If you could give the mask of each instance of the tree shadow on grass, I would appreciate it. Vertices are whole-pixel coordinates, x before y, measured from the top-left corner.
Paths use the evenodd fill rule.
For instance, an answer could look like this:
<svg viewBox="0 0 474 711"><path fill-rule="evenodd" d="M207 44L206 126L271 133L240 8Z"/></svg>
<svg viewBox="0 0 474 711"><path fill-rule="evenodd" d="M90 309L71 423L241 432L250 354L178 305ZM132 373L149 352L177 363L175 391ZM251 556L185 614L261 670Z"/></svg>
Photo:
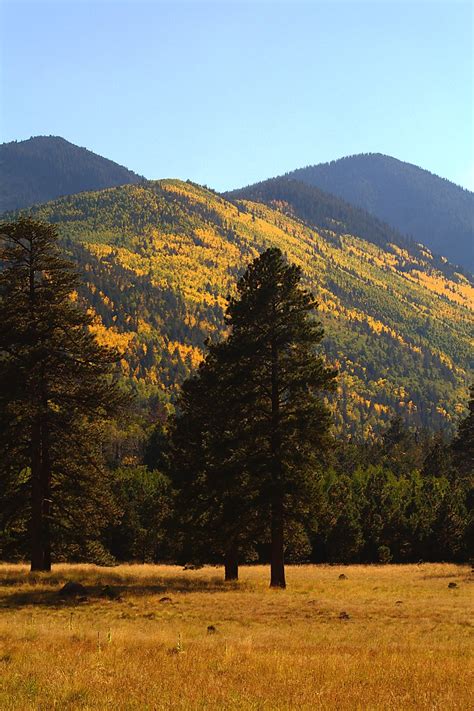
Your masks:
<svg viewBox="0 0 474 711"><path fill-rule="evenodd" d="M70 596L62 594L61 590L66 580L50 579L44 577L32 587L27 589L0 593L0 609L17 609L29 606L40 606L54 608L72 607L102 602L119 604L131 597L137 598L155 596L159 597L158 603L164 605L174 604L172 594L209 593L223 593L238 590L243 590L246 586L235 582L226 582L222 579L215 577L206 579L200 578L190 578L186 576L171 576L151 582L131 581L111 582L109 576L104 576L104 580L89 584L76 578L76 582L80 582L84 585L85 593ZM14 588L15 584L10 577L7 583L0 579L0 587ZM23 586L30 582L26 575L17 580L16 585Z"/></svg>

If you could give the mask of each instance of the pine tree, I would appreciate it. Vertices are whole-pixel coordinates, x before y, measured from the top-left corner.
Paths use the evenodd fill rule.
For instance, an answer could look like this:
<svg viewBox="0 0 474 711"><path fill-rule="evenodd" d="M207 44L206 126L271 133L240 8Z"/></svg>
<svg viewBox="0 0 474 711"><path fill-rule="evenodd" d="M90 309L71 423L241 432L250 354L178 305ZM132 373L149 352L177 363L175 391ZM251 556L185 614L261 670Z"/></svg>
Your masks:
<svg viewBox="0 0 474 711"><path fill-rule="evenodd" d="M474 555L474 479L473 475L474 469L474 385L470 386L470 397L468 405L468 412L466 416L459 425L457 434L452 443L452 450L455 470L457 475L453 486L463 491L464 498L467 515L466 514L464 541L465 539L465 548L471 557Z"/></svg>
<svg viewBox="0 0 474 711"><path fill-rule="evenodd" d="M174 433L175 486L181 492L178 501L181 523L194 550L204 546L204 556L219 550L226 560L226 579L236 578L238 558L248 552L255 540L262 541L269 532L271 543L271 587L285 587L284 550L287 543L285 532L301 530L301 524L313 516L312 505L316 499L315 482L322 455L328 443L330 414L321 397L322 392L332 389L336 371L326 367L317 349L323 335L321 325L312 317L316 304L312 295L301 286L301 269L287 264L280 250L269 249L251 264L237 284L237 296L229 301L226 317L231 333L224 342L210 346L208 355L195 376L184 383Z"/></svg>
<svg viewBox="0 0 474 711"><path fill-rule="evenodd" d="M59 554L67 543L83 547L93 541L112 506L101 465L101 426L104 420L118 412L127 400L110 378L111 368L119 357L116 351L98 344L88 328L92 319L72 298L79 283L72 264L62 257L55 228L51 225L26 218L0 225L0 322L2 326L0 338L0 445L4 454L0 463L1 486L7 496L2 509L4 530L15 530L30 537L31 570L51 570L52 543Z"/></svg>
<svg viewBox="0 0 474 711"><path fill-rule="evenodd" d="M330 422L330 413L321 396L322 392L332 389L336 372L326 367L317 349L323 337L323 328L312 316L317 304L312 294L301 286L302 273L298 266L288 264L279 249L270 248L254 261L238 282L236 297L230 300L227 311L227 321L231 329L228 346L236 377L233 398L238 404L242 425L241 429L242 447L253 459L250 472L256 483L261 519L268 522L271 540L271 587L285 587L284 551L285 547L285 529L292 519L303 519L309 515L315 477L322 451L327 447Z"/></svg>
<svg viewBox="0 0 474 711"><path fill-rule="evenodd" d="M327 493L327 510L324 535L327 557L330 562L347 563L357 560L357 556L362 546L363 542L358 503L355 496L351 478L343 474L334 478Z"/></svg>
<svg viewBox="0 0 474 711"><path fill-rule="evenodd" d="M248 555L260 529L254 484L248 474L253 459L243 454L241 444L243 422L234 393L235 369L226 341L212 345L208 344L209 352L195 375L184 382L178 404L178 412L173 429L173 480L177 491L178 531L183 540L182 550L188 561L199 562L212 559L224 560L226 581L237 580L239 560Z"/></svg>
<svg viewBox="0 0 474 711"><path fill-rule="evenodd" d="M459 473L462 478L470 479L472 485L472 475L474 468L474 385L470 386L470 399L468 405L469 412L459 425L458 431L453 441L452 446L456 467Z"/></svg>

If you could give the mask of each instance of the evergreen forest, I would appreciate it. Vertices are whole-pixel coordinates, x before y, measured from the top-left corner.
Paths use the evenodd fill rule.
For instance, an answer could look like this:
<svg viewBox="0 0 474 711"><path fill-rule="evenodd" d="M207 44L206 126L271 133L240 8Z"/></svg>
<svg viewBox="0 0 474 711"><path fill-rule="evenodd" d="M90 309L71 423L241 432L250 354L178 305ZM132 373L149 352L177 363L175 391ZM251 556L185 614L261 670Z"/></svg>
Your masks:
<svg viewBox="0 0 474 711"><path fill-rule="evenodd" d="M395 244L384 248L339 230L316 230L275 207L246 201L231 202L204 188L174 180L66 197L3 223L1 231L0 316L3 325L0 346L1 464L0 557L7 560L31 559L31 570L50 570L52 561L71 560L110 564L120 561L172 561L194 566L224 562L226 579L236 579L240 563L270 562L272 587L285 587L285 562L361 562L466 561L472 554L473 391L467 396L465 363L469 353L469 282L462 274L434 267L430 253L414 255ZM436 306L437 319L426 316Z"/></svg>

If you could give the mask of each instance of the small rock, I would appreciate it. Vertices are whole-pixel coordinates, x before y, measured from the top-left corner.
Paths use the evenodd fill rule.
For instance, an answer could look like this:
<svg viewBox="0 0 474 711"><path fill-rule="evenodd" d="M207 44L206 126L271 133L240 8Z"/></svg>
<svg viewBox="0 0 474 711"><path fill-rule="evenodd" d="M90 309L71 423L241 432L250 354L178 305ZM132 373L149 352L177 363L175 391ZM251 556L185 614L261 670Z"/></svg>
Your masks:
<svg viewBox="0 0 474 711"><path fill-rule="evenodd" d="M85 587L81 584L73 581L68 581L58 593L63 597L76 597L80 596L84 597L87 596L87 591Z"/></svg>
<svg viewBox="0 0 474 711"><path fill-rule="evenodd" d="M404 602L400 600L397 600L395 604L398 605L402 604Z"/></svg>
<svg viewBox="0 0 474 711"><path fill-rule="evenodd" d="M99 593L100 597L107 598L111 600L120 600L121 598L120 594L119 592L108 585L106 585Z"/></svg>
<svg viewBox="0 0 474 711"><path fill-rule="evenodd" d="M165 597L167 596L160 598L159 601L161 603L171 603L172 601L170 597Z"/></svg>
<svg viewBox="0 0 474 711"><path fill-rule="evenodd" d="M453 589L458 587L457 583L453 582L451 582L448 584L448 588Z"/></svg>
<svg viewBox="0 0 474 711"><path fill-rule="evenodd" d="M89 601L87 596L82 596L77 599L78 603L87 603Z"/></svg>
<svg viewBox="0 0 474 711"><path fill-rule="evenodd" d="M347 612L343 611L339 614L339 619L344 620L348 620L350 619L350 615Z"/></svg>
<svg viewBox="0 0 474 711"><path fill-rule="evenodd" d="M207 633L210 634L215 634L217 631L216 627L213 625L209 625L207 628Z"/></svg>
<svg viewBox="0 0 474 711"><path fill-rule="evenodd" d="M342 572L339 576L339 580L346 580L347 578L347 576L343 573Z"/></svg>

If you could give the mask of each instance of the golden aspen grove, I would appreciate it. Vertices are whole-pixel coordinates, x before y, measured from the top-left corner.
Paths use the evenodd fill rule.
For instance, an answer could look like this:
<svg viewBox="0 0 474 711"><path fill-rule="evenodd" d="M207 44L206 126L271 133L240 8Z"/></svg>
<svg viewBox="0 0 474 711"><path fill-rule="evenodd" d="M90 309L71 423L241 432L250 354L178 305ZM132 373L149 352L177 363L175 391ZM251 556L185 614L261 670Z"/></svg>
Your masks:
<svg viewBox="0 0 474 711"><path fill-rule="evenodd" d="M368 437L395 413L405 416L413 425L451 430L463 410L468 390L468 367L472 348L474 289L468 277L418 245L377 245L351 233L350 226L335 222L334 229L309 227L278 201L271 205L245 200L229 200L204 187L176 180L164 180L69 196L29 210L32 216L57 224L66 249L77 262L84 277L80 297L96 315L94 330L101 342L121 348L123 373L144 399L155 395L164 405L172 399L174 391L201 361L205 337L217 338L224 330L223 311L243 265L269 246L278 246L290 261L302 267L305 279L319 302L318 314L325 328L324 348L329 361L341 370L334 420L338 429Z"/></svg>

